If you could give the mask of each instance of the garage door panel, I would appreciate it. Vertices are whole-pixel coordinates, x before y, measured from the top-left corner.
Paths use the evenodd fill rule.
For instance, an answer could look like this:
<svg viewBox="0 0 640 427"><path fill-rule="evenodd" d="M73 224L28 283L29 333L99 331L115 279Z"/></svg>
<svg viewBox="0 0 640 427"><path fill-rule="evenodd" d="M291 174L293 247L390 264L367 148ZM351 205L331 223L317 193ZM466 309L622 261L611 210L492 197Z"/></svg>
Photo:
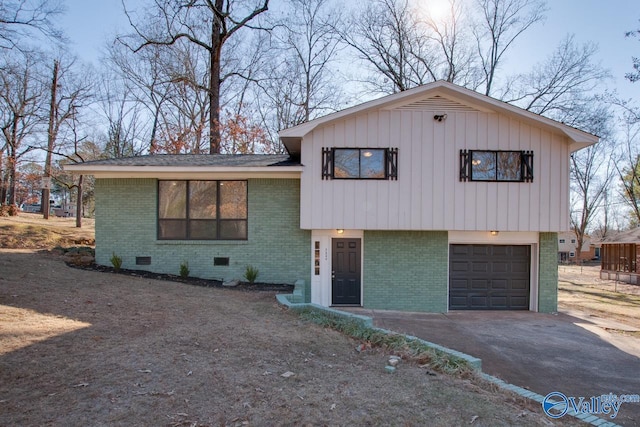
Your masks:
<svg viewBox="0 0 640 427"><path fill-rule="evenodd" d="M471 247L468 251L468 253L472 254L475 256L488 256L491 254L490 249L490 247L486 245L467 245Z"/></svg>
<svg viewBox="0 0 640 427"><path fill-rule="evenodd" d="M481 308L486 306L488 302L488 298L485 296L473 296L469 298L469 302L472 308Z"/></svg>
<svg viewBox="0 0 640 427"><path fill-rule="evenodd" d="M465 272L469 271L469 263L465 261L452 261L451 263L451 267L450 267L452 272Z"/></svg>
<svg viewBox="0 0 640 427"><path fill-rule="evenodd" d="M471 280L471 289L474 290L488 290L490 285L490 281L489 280L485 280L479 279L481 280L475 279L477 280Z"/></svg>
<svg viewBox="0 0 640 427"><path fill-rule="evenodd" d="M516 273L529 274L529 263L521 262L515 262L515 261L511 263L511 271L512 273Z"/></svg>
<svg viewBox="0 0 640 427"><path fill-rule="evenodd" d="M530 251L530 247L528 246L510 246L511 250L512 256L517 257L529 257Z"/></svg>
<svg viewBox="0 0 640 427"><path fill-rule="evenodd" d="M450 250L451 255L468 255L471 248L467 245L453 245L456 247L452 247Z"/></svg>
<svg viewBox="0 0 640 427"><path fill-rule="evenodd" d="M515 309L528 310L529 306L529 300L527 296L517 297L512 296L510 299L510 303L509 304L512 309Z"/></svg>
<svg viewBox="0 0 640 427"><path fill-rule="evenodd" d="M495 295L490 298L490 305L489 309L508 309L508 297L506 296Z"/></svg>
<svg viewBox="0 0 640 427"><path fill-rule="evenodd" d="M529 280L515 280L515 279L511 281L511 289L514 291L520 290L521 291L528 293L529 289Z"/></svg>
<svg viewBox="0 0 640 427"><path fill-rule="evenodd" d="M465 278L460 280L451 280L450 283L450 288L452 291L457 290L466 290L468 287L468 282Z"/></svg>
<svg viewBox="0 0 640 427"><path fill-rule="evenodd" d="M492 267L491 270L492 273L505 273L509 272L509 263L506 262L494 261L491 264Z"/></svg>
<svg viewBox="0 0 640 427"><path fill-rule="evenodd" d="M475 272L488 272L489 270L489 263L485 262L486 261L482 261L480 262L472 262L472 271Z"/></svg>
<svg viewBox="0 0 640 427"><path fill-rule="evenodd" d="M529 306L530 280L530 261L531 247L524 245L450 245L450 273L449 296L449 310L527 310Z"/></svg>
<svg viewBox="0 0 640 427"><path fill-rule="evenodd" d="M467 297L466 295L464 296L451 296L450 299L450 308L453 309L465 309L468 305Z"/></svg>
<svg viewBox="0 0 640 427"><path fill-rule="evenodd" d="M491 287L489 287L493 290L507 290L509 286L509 281L506 279L492 279L491 282Z"/></svg>
<svg viewBox="0 0 640 427"><path fill-rule="evenodd" d="M505 256L509 255L511 246L489 246L490 249L491 247L490 253L494 256Z"/></svg>

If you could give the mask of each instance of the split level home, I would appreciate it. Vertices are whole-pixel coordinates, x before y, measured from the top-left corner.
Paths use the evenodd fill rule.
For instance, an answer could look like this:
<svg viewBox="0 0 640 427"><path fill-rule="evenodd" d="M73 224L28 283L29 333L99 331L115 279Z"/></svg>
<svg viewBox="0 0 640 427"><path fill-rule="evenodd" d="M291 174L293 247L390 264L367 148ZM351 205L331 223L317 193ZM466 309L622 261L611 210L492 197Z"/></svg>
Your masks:
<svg viewBox="0 0 640 427"><path fill-rule="evenodd" d="M574 263L600 259L600 248L596 243L592 242L592 237L584 234L582 247L578 248L577 238L574 231L570 231L566 232L558 233L558 263Z"/></svg>
<svg viewBox="0 0 640 427"><path fill-rule="evenodd" d="M107 266L113 254L122 258L122 268L177 274L182 263L187 261L192 276L229 280L242 277L248 265L259 270L258 282L284 283L305 281L305 301L327 306L361 306L365 308L433 312L456 310L528 310L553 313L557 307L557 269L558 233L569 231L569 157L572 152L598 142L598 137L449 83L439 81L330 114L280 132L287 155L155 155L97 161L65 166L69 171L96 176L96 261Z"/></svg>

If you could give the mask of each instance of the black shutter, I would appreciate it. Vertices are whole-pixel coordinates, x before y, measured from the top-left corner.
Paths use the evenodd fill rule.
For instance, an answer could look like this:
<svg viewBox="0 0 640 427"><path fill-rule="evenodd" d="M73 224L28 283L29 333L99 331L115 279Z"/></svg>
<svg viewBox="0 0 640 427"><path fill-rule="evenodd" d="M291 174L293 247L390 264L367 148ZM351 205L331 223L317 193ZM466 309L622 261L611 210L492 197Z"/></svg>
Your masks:
<svg viewBox="0 0 640 427"><path fill-rule="evenodd" d="M386 150L386 173L387 179L397 180L397 170L398 148L390 148Z"/></svg>
<svg viewBox="0 0 640 427"><path fill-rule="evenodd" d="M522 173L522 177L523 181L528 182L533 182L534 175L533 170L533 158L534 156L533 151L522 151L522 166L523 168Z"/></svg>
<svg viewBox="0 0 640 427"><path fill-rule="evenodd" d="M332 178L333 170L333 149L324 147L322 149L322 178L323 180Z"/></svg>
<svg viewBox="0 0 640 427"><path fill-rule="evenodd" d="M460 164L459 181L464 182L471 180L471 161L470 163L471 155L471 151L465 150L460 150Z"/></svg>

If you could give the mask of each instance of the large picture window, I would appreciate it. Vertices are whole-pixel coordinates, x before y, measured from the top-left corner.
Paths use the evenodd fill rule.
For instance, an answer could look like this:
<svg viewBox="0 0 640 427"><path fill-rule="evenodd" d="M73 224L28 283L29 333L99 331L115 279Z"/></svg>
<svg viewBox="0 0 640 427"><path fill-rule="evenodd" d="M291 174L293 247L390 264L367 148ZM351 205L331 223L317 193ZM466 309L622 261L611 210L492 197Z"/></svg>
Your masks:
<svg viewBox="0 0 640 427"><path fill-rule="evenodd" d="M322 179L397 179L397 149L375 148L324 148L323 152Z"/></svg>
<svg viewBox="0 0 640 427"><path fill-rule="evenodd" d="M166 181L158 181L158 239L165 240L247 240L247 181Z"/></svg>
<svg viewBox="0 0 640 427"><path fill-rule="evenodd" d="M529 182L533 181L533 152L529 151L500 151L478 150L461 150L460 157L460 181L488 181L511 182Z"/></svg>

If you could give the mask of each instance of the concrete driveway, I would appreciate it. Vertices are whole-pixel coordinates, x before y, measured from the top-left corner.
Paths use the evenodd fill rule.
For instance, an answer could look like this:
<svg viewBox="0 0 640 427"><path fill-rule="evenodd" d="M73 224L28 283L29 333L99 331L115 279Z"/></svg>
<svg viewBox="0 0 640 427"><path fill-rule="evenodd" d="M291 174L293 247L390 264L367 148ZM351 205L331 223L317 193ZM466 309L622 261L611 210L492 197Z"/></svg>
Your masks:
<svg viewBox="0 0 640 427"><path fill-rule="evenodd" d="M471 312L453 312L446 314L409 313L361 309L348 309L352 312L372 317L375 326L415 336L482 359L483 372L497 377L509 383L526 388L543 396L556 390L568 396L588 398L605 394L640 394L640 339L625 335L623 331L638 331L625 325L592 317L584 317L578 313L543 314L531 312L499 312L495 311ZM617 417L611 421L623 425L640 425L640 403L623 403Z"/></svg>

